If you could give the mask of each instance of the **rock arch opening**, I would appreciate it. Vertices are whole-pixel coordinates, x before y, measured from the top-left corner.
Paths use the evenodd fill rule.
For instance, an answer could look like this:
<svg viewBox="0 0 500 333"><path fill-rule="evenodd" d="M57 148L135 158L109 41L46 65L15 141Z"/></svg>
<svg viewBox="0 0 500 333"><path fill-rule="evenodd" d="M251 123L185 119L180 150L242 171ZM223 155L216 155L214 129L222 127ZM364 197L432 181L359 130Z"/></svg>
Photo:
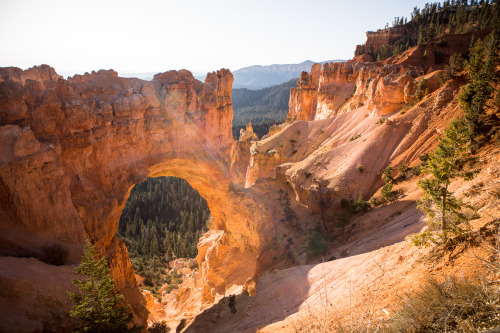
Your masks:
<svg viewBox="0 0 500 333"><path fill-rule="evenodd" d="M134 186L122 212L117 232L117 236L125 242L140 287L149 290L161 301L160 288L166 283L168 291L176 288L180 282L176 272L169 272L172 267L168 265L175 260L187 259L191 269L198 269L195 259L198 253L197 245L202 235L208 231L211 216L205 199L183 179L174 177L156 177L146 179L145 181Z"/></svg>

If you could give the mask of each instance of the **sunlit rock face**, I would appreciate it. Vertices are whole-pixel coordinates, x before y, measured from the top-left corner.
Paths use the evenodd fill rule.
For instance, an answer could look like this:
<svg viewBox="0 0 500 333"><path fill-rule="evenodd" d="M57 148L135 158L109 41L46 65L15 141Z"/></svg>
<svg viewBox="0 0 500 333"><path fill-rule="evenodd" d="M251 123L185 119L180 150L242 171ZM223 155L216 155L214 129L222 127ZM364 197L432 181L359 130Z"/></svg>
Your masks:
<svg viewBox="0 0 500 333"><path fill-rule="evenodd" d="M210 301L236 283L241 285L257 271L256 259L259 245L256 226L263 220L261 211L253 198L230 188L232 182L230 168L233 141L231 132L232 110L231 98L232 74L224 69L208 74L203 84L185 70L156 74L151 81L119 77L113 70L93 72L63 80L51 67L45 65L24 71L17 68L0 68L0 250L2 255L43 258L44 245L57 243L70 252L64 264L78 263L86 237L91 238L109 261L116 284L134 310L138 323L144 323L147 316L144 299L139 292L125 246L115 235L121 213L132 187L148 177L173 176L186 179L207 201L214 220L212 228L220 237L207 239L200 246L199 264L203 281L203 301ZM46 314L32 314L43 322Z"/></svg>
<svg viewBox="0 0 500 333"><path fill-rule="evenodd" d="M319 77L321 69L321 64L314 64L311 69L311 73L302 72L297 83L297 88L290 88L289 112L287 116L287 122L292 122L298 120L304 120L308 121L314 119L317 106L318 88Z"/></svg>
<svg viewBox="0 0 500 333"><path fill-rule="evenodd" d="M415 67L399 65L384 65L380 63L370 63L364 64L356 62L345 62L343 63L327 63L322 66L316 63L312 68L310 73L303 72L297 84L298 88L291 88L290 107L287 122L302 120L310 121L328 118L366 105L372 114L384 115L401 108L414 91L415 79L419 74Z"/></svg>
<svg viewBox="0 0 500 333"><path fill-rule="evenodd" d="M467 54L472 40L476 38L485 38L490 30L482 30L456 35L444 35L429 43L413 47L406 51L382 61L372 62L371 56L366 54L358 56L348 62L336 63L314 64L309 73L303 71L297 83L298 87L291 89L287 119L288 123L300 120L312 121L327 118L365 106L370 115L386 115L401 109L411 98L414 93L417 82L422 76L443 69L453 54ZM432 92L439 88L439 82L435 79L428 83L428 93ZM365 47L372 46L369 33L369 38ZM384 46L390 39L386 39L380 46ZM385 30L374 34L385 34Z"/></svg>

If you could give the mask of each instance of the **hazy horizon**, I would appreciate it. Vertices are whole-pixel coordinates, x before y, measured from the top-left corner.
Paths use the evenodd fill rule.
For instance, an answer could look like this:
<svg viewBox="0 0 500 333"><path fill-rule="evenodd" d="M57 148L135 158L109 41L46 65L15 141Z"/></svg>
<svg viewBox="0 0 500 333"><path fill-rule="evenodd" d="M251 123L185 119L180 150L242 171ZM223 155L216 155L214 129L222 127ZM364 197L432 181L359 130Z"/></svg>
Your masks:
<svg viewBox="0 0 500 333"><path fill-rule="evenodd" d="M102 69L113 69L120 73L156 73L174 69L186 69L198 73L205 73L227 67L232 71L253 65L296 64L309 59L316 61L352 58L356 45L366 41L366 31L379 29L392 22L395 16L409 16L414 6L423 7L426 1L386 1L378 3L365 0L354 2L315 0L305 3L299 0L266 2L261 0L249 2L235 2L224 0L210 2L196 1L184 2L155 0L144 2L130 0L118 1L96 1L76 2L60 0L37 1L33 0L0 0L0 42L3 47L0 57L0 67L13 66L25 68L46 63L62 73L82 73Z"/></svg>

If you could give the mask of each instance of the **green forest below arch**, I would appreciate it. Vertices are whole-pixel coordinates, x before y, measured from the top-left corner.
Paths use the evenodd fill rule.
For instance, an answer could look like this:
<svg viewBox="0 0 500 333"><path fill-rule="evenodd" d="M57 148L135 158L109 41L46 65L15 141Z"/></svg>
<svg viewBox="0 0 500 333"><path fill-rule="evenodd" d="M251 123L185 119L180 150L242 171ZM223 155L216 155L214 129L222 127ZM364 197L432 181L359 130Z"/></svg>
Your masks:
<svg viewBox="0 0 500 333"><path fill-rule="evenodd" d="M197 254L197 244L200 238L208 229L210 214L206 200L202 198L196 190L192 188L186 180L173 177L150 178L134 186L121 215L117 234L125 243L129 253L133 267L137 274L146 278L144 284L155 296L159 296L157 289L164 283L170 283L172 288L182 281L176 271L166 275L165 269L170 261L179 258L195 258Z"/></svg>

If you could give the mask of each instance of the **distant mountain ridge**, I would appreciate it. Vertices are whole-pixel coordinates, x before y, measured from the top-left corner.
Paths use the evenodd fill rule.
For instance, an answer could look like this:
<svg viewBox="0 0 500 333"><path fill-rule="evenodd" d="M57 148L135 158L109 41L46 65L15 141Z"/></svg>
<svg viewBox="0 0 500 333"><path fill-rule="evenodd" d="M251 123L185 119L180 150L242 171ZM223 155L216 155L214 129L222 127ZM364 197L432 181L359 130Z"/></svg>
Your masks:
<svg viewBox="0 0 500 333"><path fill-rule="evenodd" d="M252 90L258 90L284 83L294 78L299 78L302 71L310 72L311 66L315 63L345 62L346 60L335 59L318 62L309 60L296 64L283 64L261 65L254 65L246 67L233 71L234 82L233 89L246 88ZM118 71L120 77L131 78L137 78L148 81L152 80L154 75L162 71L148 72ZM193 76L198 80L204 82L207 73L199 72L192 72ZM72 77L76 73L73 71L57 71L65 77ZM81 71L79 73L84 74Z"/></svg>
<svg viewBox="0 0 500 333"><path fill-rule="evenodd" d="M265 66L259 65L255 65L239 69L233 72L234 81L232 89L245 88L254 90L261 89L286 82L293 78L299 77L301 72L304 71L309 72L313 64L317 62L307 60L298 64L276 64ZM342 62L346 60L328 60L320 62L322 64L332 62Z"/></svg>

